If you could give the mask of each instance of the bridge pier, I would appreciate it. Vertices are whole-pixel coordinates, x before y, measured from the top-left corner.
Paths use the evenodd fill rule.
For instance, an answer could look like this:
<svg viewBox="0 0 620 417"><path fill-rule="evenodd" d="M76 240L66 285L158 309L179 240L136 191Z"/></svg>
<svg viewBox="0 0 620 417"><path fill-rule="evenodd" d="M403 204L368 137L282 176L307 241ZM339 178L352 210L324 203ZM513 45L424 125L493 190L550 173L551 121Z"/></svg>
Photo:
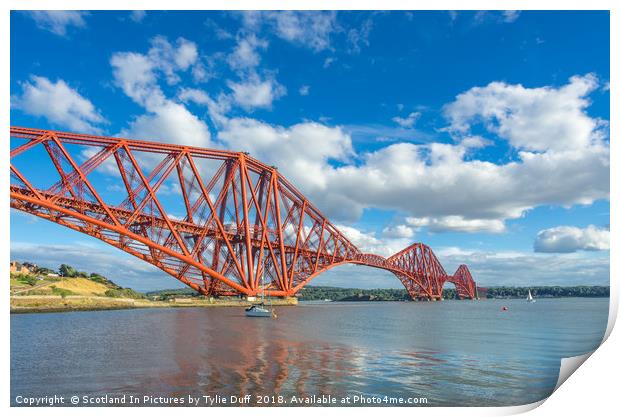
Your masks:
<svg viewBox="0 0 620 417"><path fill-rule="evenodd" d="M286 297L270 297L269 299L265 299L265 304L270 304L276 306L285 306L298 305L298 298L294 296ZM250 303L256 303L261 301L260 297L251 296L247 296L243 299Z"/></svg>

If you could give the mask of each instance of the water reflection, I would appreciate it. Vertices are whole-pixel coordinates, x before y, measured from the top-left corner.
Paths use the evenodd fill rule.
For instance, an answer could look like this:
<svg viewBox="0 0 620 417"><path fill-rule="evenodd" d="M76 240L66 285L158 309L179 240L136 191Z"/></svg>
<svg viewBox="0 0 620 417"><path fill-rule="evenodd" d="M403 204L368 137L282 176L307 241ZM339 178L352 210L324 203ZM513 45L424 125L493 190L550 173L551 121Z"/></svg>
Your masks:
<svg viewBox="0 0 620 417"><path fill-rule="evenodd" d="M533 307L514 301L509 315L500 313L495 302L465 303L358 303L282 308L278 320L247 319L241 309L186 309L72 313L11 316L11 395L69 395L119 393L146 395L260 395L306 396L323 394L338 397L360 394L378 396L410 396L427 397L430 405L516 405L535 401L548 395L555 385L561 357L582 354L598 345L606 324L608 300L542 300Z"/></svg>
<svg viewBox="0 0 620 417"><path fill-rule="evenodd" d="M177 368L175 372L158 375L162 384L172 387L183 387L196 394L246 395L244 394L264 395L295 394L304 396L310 394L344 394L339 388L343 387L345 378L360 377L362 368L354 365L354 359L364 357L364 353L359 349L344 345L340 346L317 342L294 342L283 337L283 330L267 320L239 320L237 327L224 330L225 324L210 316L196 317L202 311L186 310L175 315L174 319L176 331L172 334L172 351Z"/></svg>

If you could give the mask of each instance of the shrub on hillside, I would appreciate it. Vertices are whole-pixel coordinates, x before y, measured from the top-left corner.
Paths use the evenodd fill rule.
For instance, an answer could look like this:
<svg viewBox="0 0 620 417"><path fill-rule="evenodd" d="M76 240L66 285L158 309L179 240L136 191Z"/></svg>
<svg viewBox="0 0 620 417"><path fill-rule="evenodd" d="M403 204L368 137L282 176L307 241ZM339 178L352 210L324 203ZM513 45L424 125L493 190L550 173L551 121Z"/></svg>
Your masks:
<svg viewBox="0 0 620 417"><path fill-rule="evenodd" d="M14 276L16 280L29 285L34 286L37 282L38 281L36 277L32 275L22 274L18 274Z"/></svg>
<svg viewBox="0 0 620 417"><path fill-rule="evenodd" d="M110 289L105 292L105 296L115 298L125 298L142 299L146 297L144 295L130 288L120 288L116 289Z"/></svg>
<svg viewBox="0 0 620 417"><path fill-rule="evenodd" d="M89 277L87 278L93 281L99 283L113 289L119 289L123 288L119 286L105 277L97 273L91 273Z"/></svg>
<svg viewBox="0 0 620 417"><path fill-rule="evenodd" d="M54 295L60 295L63 300L66 296L71 295L75 295L75 293L71 291L66 289L58 288L57 287L52 285L51 287L53 296Z"/></svg>

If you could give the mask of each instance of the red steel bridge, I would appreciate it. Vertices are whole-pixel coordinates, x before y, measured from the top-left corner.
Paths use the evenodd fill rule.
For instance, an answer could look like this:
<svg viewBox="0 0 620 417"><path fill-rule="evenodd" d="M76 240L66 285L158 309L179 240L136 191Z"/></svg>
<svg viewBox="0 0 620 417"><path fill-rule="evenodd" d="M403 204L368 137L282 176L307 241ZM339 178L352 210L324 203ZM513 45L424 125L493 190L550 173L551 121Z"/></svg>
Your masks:
<svg viewBox="0 0 620 417"><path fill-rule="evenodd" d="M244 153L151 142L18 127L11 127L11 168L10 203L12 207L99 239L157 267L204 295L247 295L293 296L319 274L333 267L345 264L359 264L390 271L399 279L413 299L440 300L445 282L453 283L460 298L477 298L476 285L466 265L461 265L453 275L448 275L431 249L422 243L416 243L387 258L363 252L349 240L273 166L266 165Z"/></svg>

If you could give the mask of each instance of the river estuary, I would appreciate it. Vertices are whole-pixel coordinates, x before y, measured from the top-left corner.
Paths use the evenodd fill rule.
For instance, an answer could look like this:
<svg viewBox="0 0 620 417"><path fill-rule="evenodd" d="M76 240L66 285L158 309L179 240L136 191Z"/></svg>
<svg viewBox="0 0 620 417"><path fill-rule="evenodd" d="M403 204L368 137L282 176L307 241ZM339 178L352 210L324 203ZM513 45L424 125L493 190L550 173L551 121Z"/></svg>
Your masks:
<svg viewBox="0 0 620 417"><path fill-rule="evenodd" d="M521 300L483 300L479 301L303 303L295 307L279 307L277 320L245 318L242 308L179 308L11 315L11 404L17 405L15 398L51 395L95 395L234 396L250 395L254 406L258 395L281 396L288 406L291 396L381 396L425 398L428 406L494 406L527 404L548 396L555 386L562 357L579 355L596 348L602 339L607 321L609 299L567 298L563 299L539 299L534 305Z"/></svg>

